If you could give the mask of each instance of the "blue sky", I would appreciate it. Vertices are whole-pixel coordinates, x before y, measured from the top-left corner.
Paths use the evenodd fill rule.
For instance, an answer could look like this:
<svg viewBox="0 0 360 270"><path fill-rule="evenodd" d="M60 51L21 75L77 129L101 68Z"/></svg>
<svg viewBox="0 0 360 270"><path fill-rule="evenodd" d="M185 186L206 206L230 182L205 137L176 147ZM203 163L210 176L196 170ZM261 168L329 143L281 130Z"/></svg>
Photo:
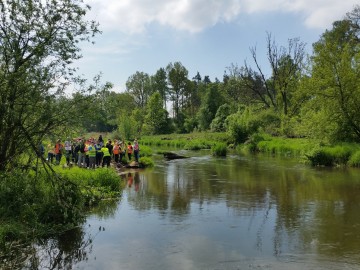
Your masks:
<svg viewBox="0 0 360 270"><path fill-rule="evenodd" d="M90 79L101 72L103 82L108 81L114 83L114 90L120 92L124 91L127 79L137 71L145 72L152 76L160 68L165 67L171 62L181 62L188 71L190 80L199 71L202 77L209 75L212 82L217 77L221 82L225 70L232 64L243 65L245 60L254 67L249 48L256 46L258 58L264 71L269 70L266 59L266 40L268 31L279 46L287 46L288 38L298 38L307 44L306 49L310 54L312 50L312 43L318 41L320 36L326 29L330 29L333 21L341 19L358 4L359 0L85 0L92 8L88 16L100 23L100 28L103 33L97 36L94 45L88 44L82 44L82 59L76 63L81 74Z"/></svg>

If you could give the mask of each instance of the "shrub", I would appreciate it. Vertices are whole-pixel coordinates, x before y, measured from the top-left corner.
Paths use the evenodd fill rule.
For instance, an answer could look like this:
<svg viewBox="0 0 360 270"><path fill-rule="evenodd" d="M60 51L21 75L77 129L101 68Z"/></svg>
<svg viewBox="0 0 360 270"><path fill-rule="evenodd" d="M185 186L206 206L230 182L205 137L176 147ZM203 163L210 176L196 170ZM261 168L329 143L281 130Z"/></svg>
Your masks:
<svg viewBox="0 0 360 270"><path fill-rule="evenodd" d="M153 167L154 165L154 161L149 157L140 157L139 162L140 166L143 167Z"/></svg>
<svg viewBox="0 0 360 270"><path fill-rule="evenodd" d="M226 156L227 154L227 147L225 143L217 143L215 144L211 147L211 149L212 155L217 156Z"/></svg>
<svg viewBox="0 0 360 270"><path fill-rule="evenodd" d="M210 149L211 147L211 143L209 141L205 140L196 139L198 140L191 140L185 144L184 149L189 150L193 150Z"/></svg>
<svg viewBox="0 0 360 270"><path fill-rule="evenodd" d="M140 148L140 156L145 157L145 156L149 157L147 156L152 156L152 150L149 146L143 145L141 145Z"/></svg>
<svg viewBox="0 0 360 270"><path fill-rule="evenodd" d="M360 167L360 150L357 150L350 158L348 164L353 167Z"/></svg>
<svg viewBox="0 0 360 270"><path fill-rule="evenodd" d="M311 152L310 153L305 155L310 162L312 166L327 166L342 165L346 165L350 158L352 151L346 146L337 145L332 147L327 146L327 147L316 148Z"/></svg>
<svg viewBox="0 0 360 270"><path fill-rule="evenodd" d="M334 164L334 160L332 156L324 149L317 148L310 153L305 155L308 160L312 166L333 166Z"/></svg>

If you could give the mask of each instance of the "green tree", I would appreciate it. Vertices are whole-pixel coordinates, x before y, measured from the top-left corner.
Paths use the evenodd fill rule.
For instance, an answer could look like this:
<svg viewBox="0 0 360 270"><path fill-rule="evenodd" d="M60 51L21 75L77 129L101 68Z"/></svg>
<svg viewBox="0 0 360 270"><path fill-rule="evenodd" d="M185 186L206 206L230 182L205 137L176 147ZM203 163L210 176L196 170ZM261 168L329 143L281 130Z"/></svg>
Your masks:
<svg viewBox="0 0 360 270"><path fill-rule="evenodd" d="M65 89L71 82L75 82L74 68L70 68L70 64L81 57L79 45L81 41L88 40L98 32L97 23L84 20L88 7L84 5L82 1L43 1L39 0L27 1L19 1L7 0L0 2L0 96L1 103L0 108L0 170L5 170L20 162L19 158L25 151L39 154L38 145L46 135L55 131L72 119L69 113L74 104L61 102Z"/></svg>
<svg viewBox="0 0 360 270"><path fill-rule="evenodd" d="M137 123L132 113L124 109L119 113L118 120L118 129L123 139L134 139L137 135Z"/></svg>
<svg viewBox="0 0 360 270"><path fill-rule="evenodd" d="M294 114L298 108L296 100L292 99L294 93L297 89L297 84L304 70L305 62L305 44L297 38L288 40L288 47L278 46L269 33L267 36L267 56L271 69L273 75L269 78L266 77L258 61L258 57L256 52L256 48L251 48L251 53L257 69L257 73L246 64L242 73L242 76L249 90L253 92L256 97L268 108L273 108L285 116Z"/></svg>
<svg viewBox="0 0 360 270"><path fill-rule="evenodd" d="M311 100L306 108L311 111L303 112L303 115L308 117L302 119L304 123L317 121L320 126L324 126L331 127L331 130L323 128L329 132L327 134L318 134L323 138L327 138L331 140L360 140L360 106L360 45L358 41L357 30L352 27L353 22L347 19L340 21L334 22L332 29L325 32L321 37L319 41L314 44L314 54L312 58L313 69L309 85Z"/></svg>
<svg viewBox="0 0 360 270"><path fill-rule="evenodd" d="M215 117L216 113L218 109L224 102L222 97L218 89L218 85L216 84L211 84L208 89L206 95L205 93L204 99L200 108L198 117L199 119L200 129L205 130L209 129L211 123Z"/></svg>
<svg viewBox="0 0 360 270"><path fill-rule="evenodd" d="M167 83L167 76L166 71L164 68L160 68L152 77L151 84L152 82L153 92L158 91L163 101L163 108L166 109L166 105L168 97L169 91Z"/></svg>
<svg viewBox="0 0 360 270"><path fill-rule="evenodd" d="M152 93L150 76L146 73L137 71L137 72L129 77L126 83L126 91L133 95L137 106L138 106L143 109L144 109L151 94Z"/></svg>
<svg viewBox="0 0 360 270"><path fill-rule="evenodd" d="M217 111L215 117L212 121L210 127L212 131L218 132L222 132L226 131L225 121L227 117L231 114L231 106L228 104L224 104L220 106Z"/></svg>
<svg viewBox="0 0 360 270"><path fill-rule="evenodd" d="M162 100L161 96L159 92L155 92L150 98L146 108L147 113L145 117L145 124L146 128L144 128L148 134L154 135L155 134L165 134L169 132L170 130L170 120L168 116L168 112L163 107Z"/></svg>
<svg viewBox="0 0 360 270"><path fill-rule="evenodd" d="M166 68L168 76L169 85L171 86L170 91L170 98L173 103L174 117L176 121L179 117L179 113L181 108L184 103L184 93L186 84L188 80L188 70L179 62L175 62L174 64L170 62Z"/></svg>

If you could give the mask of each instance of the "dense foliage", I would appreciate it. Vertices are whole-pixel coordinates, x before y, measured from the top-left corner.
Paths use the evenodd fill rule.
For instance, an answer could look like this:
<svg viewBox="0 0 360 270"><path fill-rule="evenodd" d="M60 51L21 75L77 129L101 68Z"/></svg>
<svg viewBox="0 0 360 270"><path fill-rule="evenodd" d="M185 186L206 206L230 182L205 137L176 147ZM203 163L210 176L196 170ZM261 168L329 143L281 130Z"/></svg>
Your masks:
<svg viewBox="0 0 360 270"><path fill-rule="evenodd" d="M343 20L334 22L332 29L326 30L313 45L313 54L307 55L305 51L305 44L298 38L290 39L285 46L277 44L270 33L266 37L266 47L267 55L258 55L255 47L251 49L253 64L247 62L241 67L233 63L226 69L222 82L215 78L213 83L208 76L202 77L199 72L190 79L188 70L180 62L170 63L165 67L161 67L153 76L139 71L130 76L126 84L127 88L124 93L117 93L111 90L111 83L101 84L97 82L92 94L79 94L67 100L69 104L74 98L78 98L78 108L85 108L89 101L94 105L90 113L85 110L87 120L79 121L79 128L89 131L118 131L120 137L133 138L148 135L202 131L228 132L234 144L247 141L255 132L264 132L278 136L320 139L325 143L331 143L339 141L360 141L360 109L359 111L360 77L359 26L360 8L356 7L353 11L348 13ZM267 76L259 64L259 59L264 57L268 59L271 75Z"/></svg>
<svg viewBox="0 0 360 270"><path fill-rule="evenodd" d="M212 82L208 76L202 77L199 72L192 77L180 61L159 68L153 76L139 70L128 78L126 92L116 93L111 82L101 83L101 75L96 76L91 84L78 76L73 64L81 55L79 44L90 39L99 32L97 23L86 19L86 13L89 8L82 0L53 1L49 0L16 1L10 0L0 0L0 181L1 219L0 244L17 237L19 227L41 226L45 224L72 224L81 221L81 206L91 204L105 192L116 192L118 187L113 175L105 173L81 177L77 174L77 183L70 174L59 177L52 167L45 162L40 145L47 140L91 131L104 132L115 131L121 139L141 138L143 144L152 145L170 143L165 136L147 139L146 135L181 133L192 134L186 139L170 140L178 146L187 149L211 148L214 155L225 156L229 144L247 143L250 148L266 151L292 151L287 145L279 144L274 140L260 140L259 133L285 137L308 139L319 139L319 146L335 142L360 142L360 5L356 7L341 20L333 23L332 29L326 30L314 44L312 54L306 56L304 43L298 38L290 39L285 46L278 45L269 33L266 45L267 55L258 55L255 47L251 49L253 64L245 63L242 67L232 64L227 69L221 81L217 78ZM315 165L331 165L335 163L348 163L359 167L359 150L345 147L339 149L314 147L307 157ZM271 73L268 77L259 64L259 58L267 58ZM194 138L196 131L218 131L210 138L204 135ZM7 226L5 220L16 222L17 226ZM152 161L143 157L146 164ZM89 186L95 188L89 192Z"/></svg>

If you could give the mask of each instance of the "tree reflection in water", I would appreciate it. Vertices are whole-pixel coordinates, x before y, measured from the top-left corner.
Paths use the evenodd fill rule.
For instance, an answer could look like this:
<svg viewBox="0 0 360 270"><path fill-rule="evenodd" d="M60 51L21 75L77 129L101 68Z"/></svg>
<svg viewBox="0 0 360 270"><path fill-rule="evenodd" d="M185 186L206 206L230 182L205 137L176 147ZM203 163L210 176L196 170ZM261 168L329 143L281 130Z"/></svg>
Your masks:
<svg viewBox="0 0 360 270"><path fill-rule="evenodd" d="M85 233L82 228L75 228L65 233L53 238L40 240L32 246L33 253L30 256L25 263L24 268L29 269L70 269L79 262L87 260L89 255L92 251L92 243L95 236L90 235Z"/></svg>
<svg viewBox="0 0 360 270"><path fill-rule="evenodd" d="M87 229L81 225L80 226L53 237L44 239L35 240L31 245L23 246L13 244L8 248L9 253L0 252L0 268L3 269L70 269L75 265L82 261L87 261L89 255L92 251L94 237L95 238L100 232L105 231L105 227L100 227L94 236L84 230ZM91 209L91 213L97 216L105 219L114 216L115 213L118 206L119 200L113 200L111 201L102 202L95 208Z"/></svg>

